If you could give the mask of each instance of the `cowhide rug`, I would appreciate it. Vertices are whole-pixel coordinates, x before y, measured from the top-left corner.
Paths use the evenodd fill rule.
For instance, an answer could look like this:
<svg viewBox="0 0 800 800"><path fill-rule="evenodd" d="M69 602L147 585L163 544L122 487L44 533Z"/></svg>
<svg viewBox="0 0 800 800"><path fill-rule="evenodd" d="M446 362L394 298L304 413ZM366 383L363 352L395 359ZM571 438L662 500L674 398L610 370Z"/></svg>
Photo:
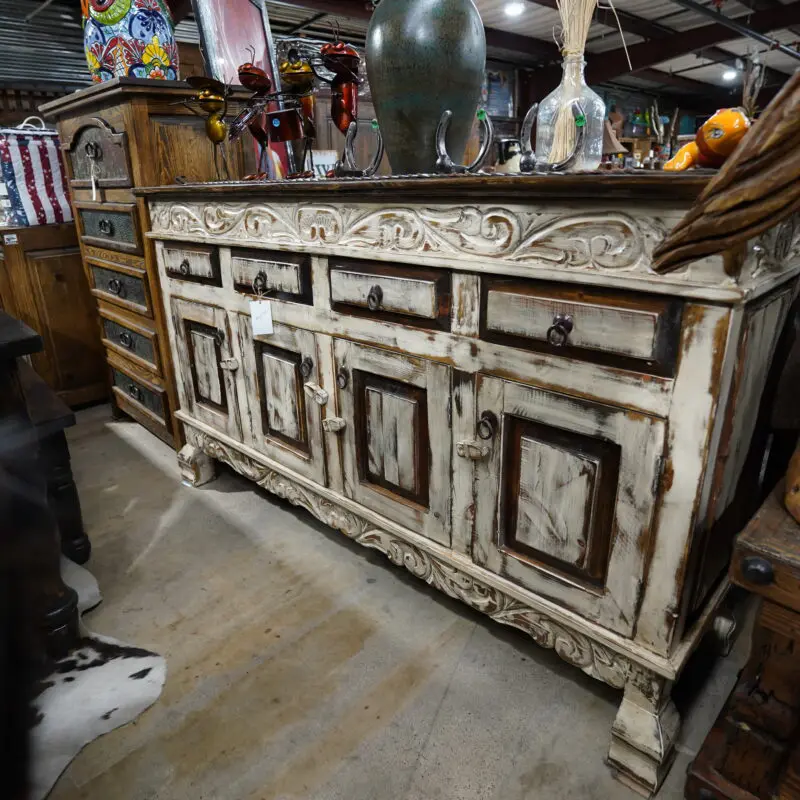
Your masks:
<svg viewBox="0 0 800 800"><path fill-rule="evenodd" d="M42 682L40 692L34 702L34 725L31 735L32 757L32 800L45 798L62 772L85 745L103 734L132 721L157 700L162 690L166 675L166 660L150 651L126 645L111 638L90 633L81 620L82 636L80 646L56 664L53 673ZM81 614L97 605L102 599L97 583L90 572L63 558L62 577L78 594Z"/></svg>

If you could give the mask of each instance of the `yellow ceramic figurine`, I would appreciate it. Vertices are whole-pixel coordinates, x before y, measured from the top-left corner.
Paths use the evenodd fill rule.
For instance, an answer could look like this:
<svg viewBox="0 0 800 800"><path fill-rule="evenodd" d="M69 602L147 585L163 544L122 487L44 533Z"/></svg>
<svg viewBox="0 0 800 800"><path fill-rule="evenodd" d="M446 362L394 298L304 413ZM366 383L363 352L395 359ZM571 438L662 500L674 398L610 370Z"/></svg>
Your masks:
<svg viewBox="0 0 800 800"><path fill-rule="evenodd" d="M703 124L696 134L695 141L684 145L673 158L664 164L664 170L675 171L682 171L694 166L716 168L720 167L737 146L749 128L751 123L743 109L739 108L720 109Z"/></svg>

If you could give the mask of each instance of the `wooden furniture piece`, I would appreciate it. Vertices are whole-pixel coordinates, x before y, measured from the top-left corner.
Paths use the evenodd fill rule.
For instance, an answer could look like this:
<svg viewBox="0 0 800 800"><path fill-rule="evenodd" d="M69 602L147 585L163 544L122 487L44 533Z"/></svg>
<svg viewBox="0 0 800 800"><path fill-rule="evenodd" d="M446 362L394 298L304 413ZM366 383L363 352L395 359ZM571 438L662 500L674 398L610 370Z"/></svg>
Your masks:
<svg viewBox="0 0 800 800"><path fill-rule="evenodd" d="M22 323L0 311L0 421L3 431L0 452L0 598L20 620L12 622L21 637L16 643L29 651L24 654L33 669L49 658L59 658L79 640L77 594L63 583L60 573L60 552L57 522L49 502L48 487L39 454L39 436L31 418L19 359L42 350L41 337Z"/></svg>
<svg viewBox="0 0 800 800"><path fill-rule="evenodd" d="M21 361L18 365L19 377L29 417L37 435L39 451L39 463L46 480L49 506L56 520L63 554L78 564L86 563L90 557L91 545L84 528L79 498L71 469L70 456L65 431L76 423L75 415L34 370L27 362Z"/></svg>
<svg viewBox="0 0 800 800"><path fill-rule="evenodd" d="M71 223L0 230L0 304L4 310L41 334L45 350L32 355L32 362L36 370L70 407L100 401L107 397L108 389L103 352L99 337L97 312L84 274L75 225Z"/></svg>
<svg viewBox="0 0 800 800"><path fill-rule="evenodd" d="M124 411L171 445L180 441L181 432L172 415L176 403L175 386L152 246L141 234L148 226L146 205L132 196L133 187L173 183L177 180L199 181L216 179L210 142L205 138L204 119L180 103L197 94L182 82L120 78L73 93L41 107L40 113L57 121L67 171L85 270L98 309L100 333L107 362L107 373L115 412ZM239 178L255 170L251 144L246 138L228 151L233 177ZM233 96L230 113L236 113L240 99L248 94L241 90Z"/></svg>
<svg viewBox="0 0 800 800"><path fill-rule="evenodd" d="M793 800L800 796L800 526L782 506L783 485L778 485L737 540L730 571L733 582L759 596L761 604L753 635L751 655L727 703L690 768L685 797L695 800Z"/></svg>
<svg viewBox="0 0 800 800"><path fill-rule="evenodd" d="M217 459L466 604L522 630L581 670L625 692L613 727L609 762L622 779L645 793L656 790L670 764L680 721L670 691L728 589L725 567L736 520L725 515L740 482L758 488L758 474L749 474L749 447L776 343L799 286L798 242L768 271L758 271L754 253L737 279L725 275L721 256L703 258L681 271L658 276L650 270L652 249L685 212L707 180L702 175L654 173L327 181L288 184L162 187L137 191L148 200L164 301L187 443L178 456L183 476L195 485L212 479ZM275 332L261 334L259 296L268 298Z"/></svg>

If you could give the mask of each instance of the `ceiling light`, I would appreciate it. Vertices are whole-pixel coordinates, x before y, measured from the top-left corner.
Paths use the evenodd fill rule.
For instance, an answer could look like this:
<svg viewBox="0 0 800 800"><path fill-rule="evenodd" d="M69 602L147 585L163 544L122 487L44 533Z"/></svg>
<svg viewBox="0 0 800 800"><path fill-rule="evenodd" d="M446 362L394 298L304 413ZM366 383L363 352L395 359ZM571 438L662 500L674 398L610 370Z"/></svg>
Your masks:
<svg viewBox="0 0 800 800"><path fill-rule="evenodd" d="M504 8L505 14L510 17L516 17L521 15L525 10L525 3L518 0L507 3Z"/></svg>
<svg viewBox="0 0 800 800"><path fill-rule="evenodd" d="M737 70L729 69L724 72L722 76L723 80L729 82L733 81L737 78L738 74Z"/></svg>

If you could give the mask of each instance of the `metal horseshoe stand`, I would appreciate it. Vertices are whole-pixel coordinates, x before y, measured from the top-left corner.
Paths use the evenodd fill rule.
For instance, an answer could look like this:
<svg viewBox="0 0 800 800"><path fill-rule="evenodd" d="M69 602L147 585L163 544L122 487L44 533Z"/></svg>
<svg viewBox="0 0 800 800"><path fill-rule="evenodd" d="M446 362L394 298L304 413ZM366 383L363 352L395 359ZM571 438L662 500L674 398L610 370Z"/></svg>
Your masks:
<svg viewBox="0 0 800 800"><path fill-rule="evenodd" d="M483 140L479 151L474 161L470 165L457 164L452 160L447 151L446 139L453 114L449 109L444 112L437 127L436 138L437 159L435 165L436 172L447 174L463 174L477 172L483 163L492 145L494 134L492 120L482 108L477 115L482 128Z"/></svg>
<svg viewBox="0 0 800 800"><path fill-rule="evenodd" d="M564 171L569 169L576 161L581 149L585 137L586 127L586 119L584 110L579 100L572 100L570 105L576 129L576 136L574 146L569 156L560 162L552 163L542 160L538 160L532 146L531 139L534 125L537 117L538 103L534 103L525 116L521 131L521 148L520 173L543 173Z"/></svg>
<svg viewBox="0 0 800 800"><path fill-rule="evenodd" d="M374 175L381 163L384 153L384 145L382 135L377 121L373 120L372 125L377 135L377 149L369 166L365 169L359 169L355 162L354 145L358 130L358 123L355 119L350 124L346 135L342 158L336 162L333 171L334 177L338 178L345 177L370 177Z"/></svg>

